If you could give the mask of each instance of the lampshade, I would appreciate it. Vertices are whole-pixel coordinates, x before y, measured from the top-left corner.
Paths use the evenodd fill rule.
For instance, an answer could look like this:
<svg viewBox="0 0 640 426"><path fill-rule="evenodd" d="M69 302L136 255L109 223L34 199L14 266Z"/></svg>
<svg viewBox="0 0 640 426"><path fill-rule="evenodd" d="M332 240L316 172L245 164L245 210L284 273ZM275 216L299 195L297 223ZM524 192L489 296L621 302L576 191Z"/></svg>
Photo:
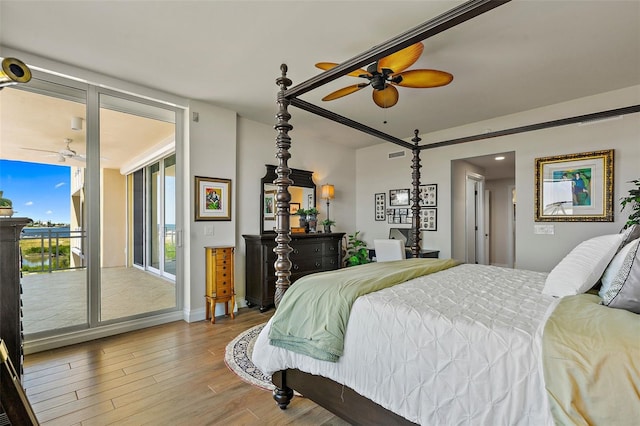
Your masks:
<svg viewBox="0 0 640 426"><path fill-rule="evenodd" d="M330 184L326 184L321 186L321 198L324 199L333 199L334 197L334 185Z"/></svg>

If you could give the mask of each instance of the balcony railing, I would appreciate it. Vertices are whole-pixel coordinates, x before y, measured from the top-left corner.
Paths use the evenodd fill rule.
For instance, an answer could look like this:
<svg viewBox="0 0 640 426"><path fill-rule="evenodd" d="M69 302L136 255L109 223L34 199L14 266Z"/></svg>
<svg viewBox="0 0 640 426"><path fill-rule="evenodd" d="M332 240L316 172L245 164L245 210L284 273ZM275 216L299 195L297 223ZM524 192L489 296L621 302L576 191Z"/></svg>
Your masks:
<svg viewBox="0 0 640 426"><path fill-rule="evenodd" d="M40 228L37 236L26 233L21 237L22 263L22 272L50 272L65 270L81 269L86 267L84 256L84 250L86 238L86 232L80 229L76 230L49 228Z"/></svg>

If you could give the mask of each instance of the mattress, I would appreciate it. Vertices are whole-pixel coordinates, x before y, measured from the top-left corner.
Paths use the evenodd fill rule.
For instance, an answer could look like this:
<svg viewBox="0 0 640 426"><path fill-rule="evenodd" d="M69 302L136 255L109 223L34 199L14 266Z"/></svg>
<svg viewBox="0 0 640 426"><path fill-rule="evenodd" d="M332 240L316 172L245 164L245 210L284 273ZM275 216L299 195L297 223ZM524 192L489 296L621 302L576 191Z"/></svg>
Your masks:
<svg viewBox="0 0 640 426"><path fill-rule="evenodd" d="M345 385L382 406L414 422L422 424L478 424L553 425L544 385L541 357L541 338L545 322L557 303L555 298L541 293L547 273L465 264L440 272L419 278L358 298L353 305L345 336L344 353L337 362L322 361L272 346L268 342L269 323L261 333L253 350L253 362L266 374L291 368L326 377Z"/></svg>

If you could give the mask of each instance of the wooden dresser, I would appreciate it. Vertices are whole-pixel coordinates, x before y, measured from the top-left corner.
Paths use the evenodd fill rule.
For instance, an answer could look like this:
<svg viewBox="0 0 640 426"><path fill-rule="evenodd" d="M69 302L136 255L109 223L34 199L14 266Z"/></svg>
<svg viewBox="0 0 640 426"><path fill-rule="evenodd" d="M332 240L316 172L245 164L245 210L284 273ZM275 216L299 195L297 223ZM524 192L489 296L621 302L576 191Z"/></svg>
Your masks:
<svg viewBox="0 0 640 426"><path fill-rule="evenodd" d="M2 356L3 361L0 365L0 418L8 418L12 424L22 424L26 425L37 424L30 405L19 382L14 383L14 379L21 382L23 371L23 347L21 267L21 259L19 242L23 227L32 222L29 218L0 218L0 337L6 346L6 352L3 351ZM16 371L10 371L3 365L5 356L11 363Z"/></svg>
<svg viewBox="0 0 640 426"><path fill-rule="evenodd" d="M275 281L276 281L274 265L276 256L273 250L276 245L275 241L276 233L269 233L260 235L243 235L246 246L246 300L249 307L257 305L262 313L274 305ZM293 250L290 254L290 259L292 263L291 276L292 283L301 277L316 272L334 270L342 267L342 239L345 233L320 233L318 234L292 234L290 245Z"/></svg>
<svg viewBox="0 0 640 426"><path fill-rule="evenodd" d="M216 303L225 303L225 314L234 318L235 299L234 280L234 247L224 246L217 246L213 247L205 247L206 265L206 319L211 318L211 322L215 324L215 309ZM232 306L229 311L229 304Z"/></svg>

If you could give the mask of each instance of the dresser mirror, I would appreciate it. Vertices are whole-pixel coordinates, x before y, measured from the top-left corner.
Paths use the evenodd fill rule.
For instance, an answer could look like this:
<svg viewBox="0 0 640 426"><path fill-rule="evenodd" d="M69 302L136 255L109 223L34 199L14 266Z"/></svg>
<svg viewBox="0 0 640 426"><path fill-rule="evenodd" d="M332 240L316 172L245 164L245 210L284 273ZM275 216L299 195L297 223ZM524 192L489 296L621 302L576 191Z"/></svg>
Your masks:
<svg viewBox="0 0 640 426"><path fill-rule="evenodd" d="M291 209L293 213L299 208L306 210L316 206L316 186L312 179L313 172L304 170L295 169L291 169L290 178L294 181L293 185L288 188L291 195ZM266 174L261 180L261 193L260 198L262 206L260 220L261 226L260 233L273 232L276 225L275 214L276 209L275 198L277 187L272 183L277 177L276 166L272 165L266 165ZM292 214L291 221L291 227L298 227L299 223L299 216Z"/></svg>

